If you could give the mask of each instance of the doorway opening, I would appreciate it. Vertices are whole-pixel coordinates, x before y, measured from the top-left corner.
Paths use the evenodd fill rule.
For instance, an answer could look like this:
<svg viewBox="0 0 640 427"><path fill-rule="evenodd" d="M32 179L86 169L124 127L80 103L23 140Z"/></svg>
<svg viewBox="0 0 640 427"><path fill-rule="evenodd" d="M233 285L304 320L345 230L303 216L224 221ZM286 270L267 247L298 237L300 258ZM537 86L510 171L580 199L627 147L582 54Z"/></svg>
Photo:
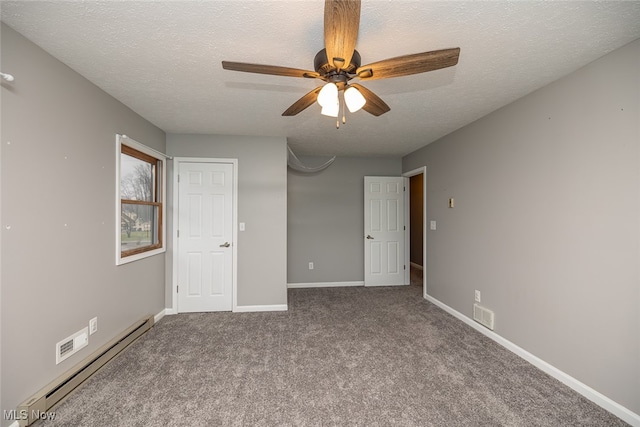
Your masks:
<svg viewBox="0 0 640 427"><path fill-rule="evenodd" d="M408 197L406 197L406 210L408 219L407 236L409 255L408 257L410 266L410 284L415 285L422 286L423 297L426 298L427 292L426 237L426 166L404 173L403 176L408 178Z"/></svg>

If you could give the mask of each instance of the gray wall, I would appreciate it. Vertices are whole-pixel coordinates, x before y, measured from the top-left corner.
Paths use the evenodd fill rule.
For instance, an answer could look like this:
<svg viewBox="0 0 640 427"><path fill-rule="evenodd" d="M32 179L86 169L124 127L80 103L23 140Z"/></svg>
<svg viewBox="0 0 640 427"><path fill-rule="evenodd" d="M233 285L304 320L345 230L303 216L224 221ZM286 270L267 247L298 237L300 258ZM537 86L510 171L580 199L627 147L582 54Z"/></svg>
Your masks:
<svg viewBox="0 0 640 427"><path fill-rule="evenodd" d="M156 314L164 308L164 254L121 266L115 266L115 133L123 133L158 150L164 150L165 134L82 77L3 24L1 40L2 70L16 76L13 83L2 83L2 128L1 141L2 223L1 227L2 325L2 393L1 410L11 409L146 314ZM86 326L93 316L98 316L98 332L90 337L88 346L59 365L55 365L55 343Z"/></svg>
<svg viewBox="0 0 640 427"><path fill-rule="evenodd" d="M285 138L238 136L169 134L167 138L167 150L170 155L178 157L238 158L238 222L246 222L246 231L238 232L238 269L237 300L238 306L271 305L287 304L286 276L287 250L287 151Z"/></svg>
<svg viewBox="0 0 640 427"><path fill-rule="evenodd" d="M401 159L369 158L338 158L326 170L312 174L305 174L288 169L288 263L287 279L289 283L344 282L364 281L364 246L363 242L364 220L364 176L401 176ZM310 167L322 164L328 158L303 156L299 158ZM314 262L314 270L308 270L308 262Z"/></svg>
<svg viewBox="0 0 640 427"><path fill-rule="evenodd" d="M452 134L403 158L405 172L427 164L428 220L437 220L437 230L428 232L427 256L428 294L471 318L474 289L482 291L482 304L495 311L497 333L638 414L640 409L640 41L636 41ZM455 209L447 209L447 198L455 197Z"/></svg>

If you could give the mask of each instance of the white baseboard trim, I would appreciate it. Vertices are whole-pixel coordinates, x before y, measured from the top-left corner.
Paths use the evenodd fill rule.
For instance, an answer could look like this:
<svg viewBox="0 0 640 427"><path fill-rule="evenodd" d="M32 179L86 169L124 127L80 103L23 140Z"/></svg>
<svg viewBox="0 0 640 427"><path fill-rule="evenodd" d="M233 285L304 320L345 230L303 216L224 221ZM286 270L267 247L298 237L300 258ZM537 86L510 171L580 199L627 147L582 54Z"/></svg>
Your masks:
<svg viewBox="0 0 640 427"><path fill-rule="evenodd" d="M288 304L280 304L278 305L262 305L240 306L236 306L233 310L233 312L257 312L280 311L288 311Z"/></svg>
<svg viewBox="0 0 640 427"><path fill-rule="evenodd" d="M154 324L158 323L167 313L167 309L164 309L162 310L154 316Z"/></svg>
<svg viewBox="0 0 640 427"><path fill-rule="evenodd" d="M166 315L174 315L178 313L172 308L166 308L157 313L154 317L154 324L158 322Z"/></svg>
<svg viewBox="0 0 640 427"><path fill-rule="evenodd" d="M494 332L484 327L470 318L466 316L431 296L427 295L425 299L462 321L517 355L566 385L601 407L633 426L640 427L640 415L635 413L590 387L520 347Z"/></svg>
<svg viewBox="0 0 640 427"><path fill-rule="evenodd" d="M364 281L352 281L348 282L326 282L304 283L288 283L287 287L291 289L298 288L317 288L340 287L360 287L364 286Z"/></svg>
<svg viewBox="0 0 640 427"><path fill-rule="evenodd" d="M410 266L417 269L422 270L423 270L423 266L413 262L410 262Z"/></svg>
<svg viewBox="0 0 640 427"><path fill-rule="evenodd" d="M15 421L8 426L10 427L19 427L19 421Z"/></svg>

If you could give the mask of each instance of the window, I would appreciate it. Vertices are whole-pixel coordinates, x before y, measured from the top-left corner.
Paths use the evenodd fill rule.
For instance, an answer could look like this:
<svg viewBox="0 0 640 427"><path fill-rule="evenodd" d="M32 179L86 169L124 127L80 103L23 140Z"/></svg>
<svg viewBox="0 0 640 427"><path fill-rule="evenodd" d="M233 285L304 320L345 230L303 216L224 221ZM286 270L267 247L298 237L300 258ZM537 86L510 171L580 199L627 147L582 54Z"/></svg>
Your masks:
<svg viewBox="0 0 640 427"><path fill-rule="evenodd" d="M116 263L121 264L147 257L165 251L164 238L164 210L165 158L147 147L124 136L118 136L117 183L118 192L117 209L117 256Z"/></svg>

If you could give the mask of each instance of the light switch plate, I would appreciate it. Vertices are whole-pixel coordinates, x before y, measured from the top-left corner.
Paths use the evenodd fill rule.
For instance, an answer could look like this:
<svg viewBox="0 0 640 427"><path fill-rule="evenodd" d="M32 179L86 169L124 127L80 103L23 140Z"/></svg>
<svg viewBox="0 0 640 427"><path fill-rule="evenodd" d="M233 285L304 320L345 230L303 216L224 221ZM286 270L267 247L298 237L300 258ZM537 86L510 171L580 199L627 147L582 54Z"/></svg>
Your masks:
<svg viewBox="0 0 640 427"><path fill-rule="evenodd" d="M436 222L435 220L431 220L430 223L430 229L432 230L436 230Z"/></svg>

